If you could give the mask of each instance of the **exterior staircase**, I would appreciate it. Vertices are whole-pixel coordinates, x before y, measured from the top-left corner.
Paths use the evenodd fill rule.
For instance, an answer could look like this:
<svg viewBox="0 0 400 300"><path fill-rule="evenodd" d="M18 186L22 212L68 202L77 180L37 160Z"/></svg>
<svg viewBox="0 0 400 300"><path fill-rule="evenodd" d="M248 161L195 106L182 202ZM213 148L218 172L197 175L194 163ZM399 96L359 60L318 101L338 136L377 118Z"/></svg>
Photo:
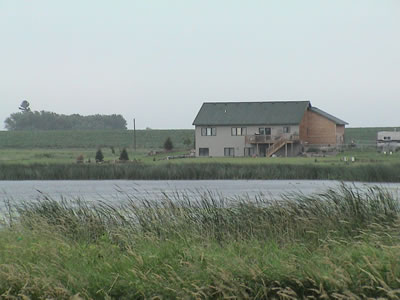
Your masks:
<svg viewBox="0 0 400 300"><path fill-rule="evenodd" d="M289 140L283 137L282 137L274 143L271 147L269 147L266 153L266 157L270 157L280 149L287 144Z"/></svg>

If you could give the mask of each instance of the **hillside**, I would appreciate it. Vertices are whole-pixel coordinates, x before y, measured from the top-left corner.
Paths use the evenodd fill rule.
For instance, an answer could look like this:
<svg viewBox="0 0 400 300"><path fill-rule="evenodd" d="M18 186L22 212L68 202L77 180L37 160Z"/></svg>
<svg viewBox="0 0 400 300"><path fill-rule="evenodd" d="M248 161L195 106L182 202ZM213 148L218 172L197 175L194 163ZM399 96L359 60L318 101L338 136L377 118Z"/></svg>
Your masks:
<svg viewBox="0 0 400 300"><path fill-rule="evenodd" d="M20 148L24 149L29 148L81 148L114 147L133 147L133 143L134 137L133 130L89 130L85 131L0 131L0 148ZM175 148L184 148L183 140L189 138L194 144L194 130L187 129L181 129L177 130L136 130L136 143L138 149L156 149L163 148L163 144L166 138L170 137Z"/></svg>

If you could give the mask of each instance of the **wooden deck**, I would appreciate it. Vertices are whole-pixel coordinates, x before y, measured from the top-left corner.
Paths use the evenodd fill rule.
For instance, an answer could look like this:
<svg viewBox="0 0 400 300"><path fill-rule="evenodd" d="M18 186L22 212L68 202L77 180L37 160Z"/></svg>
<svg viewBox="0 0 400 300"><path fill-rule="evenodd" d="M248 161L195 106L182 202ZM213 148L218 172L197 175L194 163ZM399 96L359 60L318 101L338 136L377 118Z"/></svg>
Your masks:
<svg viewBox="0 0 400 300"><path fill-rule="evenodd" d="M252 135L246 136L246 144L257 144L257 153L260 154L258 149L259 145L268 144L268 147L265 154L266 157L270 157L278 151L283 147L285 147L285 156L287 156L287 145L292 143L292 150L293 148L293 144L300 141L299 135L295 134L291 134L285 135L272 138L270 135Z"/></svg>

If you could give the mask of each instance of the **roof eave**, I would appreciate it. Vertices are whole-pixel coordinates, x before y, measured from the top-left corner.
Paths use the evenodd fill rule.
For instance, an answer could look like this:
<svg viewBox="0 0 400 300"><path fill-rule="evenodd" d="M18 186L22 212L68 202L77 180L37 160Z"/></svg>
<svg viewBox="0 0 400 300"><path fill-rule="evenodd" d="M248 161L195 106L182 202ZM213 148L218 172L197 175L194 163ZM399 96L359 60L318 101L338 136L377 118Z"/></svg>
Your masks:
<svg viewBox="0 0 400 300"><path fill-rule="evenodd" d="M311 107L311 111L318 114L323 117L328 119L329 120L333 122L337 125L348 125L348 123L347 122L336 117L316 107Z"/></svg>
<svg viewBox="0 0 400 300"><path fill-rule="evenodd" d="M300 125L300 122L295 122L297 123L276 123L272 124L264 123L253 123L243 124L233 123L225 124L207 123L194 123L191 125L198 126L282 126L289 125L293 126L296 125Z"/></svg>

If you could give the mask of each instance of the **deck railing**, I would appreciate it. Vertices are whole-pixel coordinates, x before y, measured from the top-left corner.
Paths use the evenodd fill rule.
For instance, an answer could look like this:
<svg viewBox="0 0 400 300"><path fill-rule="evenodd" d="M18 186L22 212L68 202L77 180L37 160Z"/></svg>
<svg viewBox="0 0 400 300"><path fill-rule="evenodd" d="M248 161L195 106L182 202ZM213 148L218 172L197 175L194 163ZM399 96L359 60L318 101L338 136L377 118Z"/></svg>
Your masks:
<svg viewBox="0 0 400 300"><path fill-rule="evenodd" d="M282 138L288 141L297 141L300 139L298 134L282 134L281 136L261 135L246 135L245 140L246 144L273 144L282 139Z"/></svg>

